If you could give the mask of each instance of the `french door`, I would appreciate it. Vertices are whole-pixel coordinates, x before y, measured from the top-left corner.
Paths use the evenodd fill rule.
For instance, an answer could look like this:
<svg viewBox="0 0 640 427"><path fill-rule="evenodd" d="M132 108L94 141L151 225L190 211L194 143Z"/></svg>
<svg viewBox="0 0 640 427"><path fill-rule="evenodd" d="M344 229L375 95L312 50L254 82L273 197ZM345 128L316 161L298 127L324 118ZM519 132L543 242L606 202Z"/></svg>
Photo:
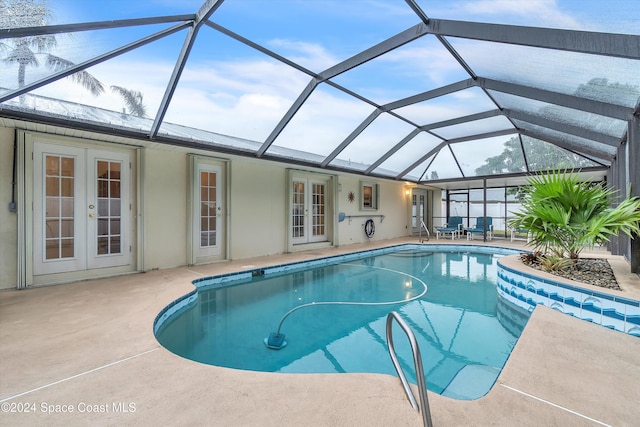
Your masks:
<svg viewBox="0 0 640 427"><path fill-rule="evenodd" d="M291 194L291 222L292 244L300 244L327 241L328 239L327 221L328 210L327 206L328 198L327 196L328 184L327 180L294 177L292 181Z"/></svg>
<svg viewBox="0 0 640 427"><path fill-rule="evenodd" d="M428 206L427 201L428 191L417 189L412 189L412 204L411 211L412 235L424 234L427 232L423 229L419 230L423 222L425 226L428 226Z"/></svg>
<svg viewBox="0 0 640 427"><path fill-rule="evenodd" d="M34 190L33 195L33 271L35 275L76 271L127 265L131 263L130 172L130 155L125 152L115 152L68 146L56 145L35 142L34 146L33 181Z"/></svg>
<svg viewBox="0 0 640 427"><path fill-rule="evenodd" d="M218 257L222 255L223 237L223 221L224 217L223 204L223 188L224 190L222 170L220 166L201 163L197 164L196 175L197 184L194 188L195 192L193 200L196 202L196 207L193 211L194 217L192 220L194 225L193 230L194 234L193 239L196 249L196 258L211 257Z"/></svg>

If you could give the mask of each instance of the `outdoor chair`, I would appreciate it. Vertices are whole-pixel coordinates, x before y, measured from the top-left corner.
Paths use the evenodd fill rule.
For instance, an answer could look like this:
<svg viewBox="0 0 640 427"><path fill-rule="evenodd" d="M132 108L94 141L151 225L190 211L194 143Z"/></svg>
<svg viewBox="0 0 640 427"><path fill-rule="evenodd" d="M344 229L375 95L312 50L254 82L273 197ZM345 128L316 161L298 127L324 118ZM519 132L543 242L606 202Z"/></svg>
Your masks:
<svg viewBox="0 0 640 427"><path fill-rule="evenodd" d="M527 243L529 243L531 239L531 234L530 236L529 230L522 228L510 228L511 234L511 242L515 241L514 240L518 239L517 235L520 234L526 234L526 239Z"/></svg>
<svg viewBox="0 0 640 427"><path fill-rule="evenodd" d="M436 228L436 236L438 240L441 233L443 235L450 234L453 241L458 234L458 236L462 234L462 216L452 216L444 226L445 227Z"/></svg>
<svg viewBox="0 0 640 427"><path fill-rule="evenodd" d="M467 240L473 240L473 233L479 234L483 234L486 226L487 236L488 240L492 240L493 230L492 217L478 217L476 220L476 224L474 228L469 228L466 230L467 234Z"/></svg>

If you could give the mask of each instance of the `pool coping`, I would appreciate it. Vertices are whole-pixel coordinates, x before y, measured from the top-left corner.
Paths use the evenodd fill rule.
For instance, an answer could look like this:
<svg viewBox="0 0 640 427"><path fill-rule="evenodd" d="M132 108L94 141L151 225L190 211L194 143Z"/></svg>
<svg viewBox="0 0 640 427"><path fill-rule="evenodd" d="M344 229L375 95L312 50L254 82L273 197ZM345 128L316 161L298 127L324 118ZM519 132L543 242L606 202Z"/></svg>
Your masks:
<svg viewBox="0 0 640 427"><path fill-rule="evenodd" d="M191 280L218 272L246 270L246 264L262 267L294 259L311 259L321 256L415 241L415 238L333 248L326 251L244 260L214 265L177 268L42 288L0 292L0 400L69 405L135 403L135 412L80 413L0 413L1 421L13 425L130 425L172 423L256 426L307 425L393 425L422 426L420 415L410 408L397 378L378 374L282 374L256 373L209 366L183 360L159 346L153 335L152 322L163 307L194 289ZM536 308L494 388L484 397L474 401L455 401L429 392L433 425L577 425L594 424L589 419L612 425L632 425L640 416L640 410L634 397L640 395L640 339L540 307ZM502 246L525 248L505 242L494 242Z"/></svg>

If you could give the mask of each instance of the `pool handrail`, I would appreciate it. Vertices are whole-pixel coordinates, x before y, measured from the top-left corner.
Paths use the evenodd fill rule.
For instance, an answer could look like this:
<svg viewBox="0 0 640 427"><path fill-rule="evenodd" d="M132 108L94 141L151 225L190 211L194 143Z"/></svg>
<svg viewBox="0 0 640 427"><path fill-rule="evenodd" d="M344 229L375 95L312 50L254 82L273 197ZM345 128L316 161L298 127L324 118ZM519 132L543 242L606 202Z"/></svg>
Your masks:
<svg viewBox="0 0 640 427"><path fill-rule="evenodd" d="M386 326L386 334L390 356L400 379L408 399L415 410L422 413L423 422L424 426L432 427L432 423L427 394L426 384L420 351L416 338L412 330L396 311L390 311L387 317ZM420 401L420 405L417 404L414 394L399 363L393 342L392 329L393 320L395 320L408 337L412 351L419 394Z"/></svg>
<svg viewBox="0 0 640 427"><path fill-rule="evenodd" d="M422 238L422 228L424 228L427 234L427 239L425 240L429 241L430 239L430 233L428 228L424 222L423 220L420 221L419 236L419 240L422 244L424 241Z"/></svg>

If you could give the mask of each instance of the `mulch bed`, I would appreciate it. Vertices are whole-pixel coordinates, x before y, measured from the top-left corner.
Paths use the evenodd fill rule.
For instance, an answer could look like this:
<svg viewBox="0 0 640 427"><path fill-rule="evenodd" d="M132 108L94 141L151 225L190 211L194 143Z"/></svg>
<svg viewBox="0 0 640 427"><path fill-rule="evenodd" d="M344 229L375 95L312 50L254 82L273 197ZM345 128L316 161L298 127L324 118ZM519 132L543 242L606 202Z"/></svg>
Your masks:
<svg viewBox="0 0 640 427"><path fill-rule="evenodd" d="M618 284L612 269L610 265L606 259L594 258L580 258L577 263L576 268L569 268L558 271L548 272L548 273L568 279L585 283L596 286L617 290L621 290ZM537 270L544 271L539 264L528 262L523 258L523 263L528 266Z"/></svg>

